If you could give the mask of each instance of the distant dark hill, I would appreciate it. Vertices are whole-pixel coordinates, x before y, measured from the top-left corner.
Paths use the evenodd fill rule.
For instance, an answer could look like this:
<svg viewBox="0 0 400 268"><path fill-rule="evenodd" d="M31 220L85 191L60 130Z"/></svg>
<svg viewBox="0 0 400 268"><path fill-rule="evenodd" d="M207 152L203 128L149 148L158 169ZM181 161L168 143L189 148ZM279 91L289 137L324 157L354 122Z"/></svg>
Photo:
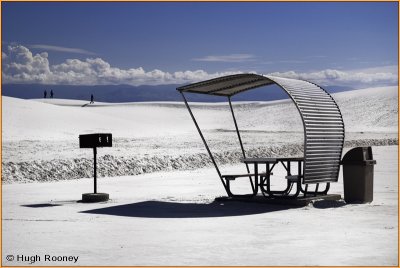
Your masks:
<svg viewBox="0 0 400 268"><path fill-rule="evenodd" d="M60 85L49 85L27 84L4 84L2 87L2 95L26 99L37 98L42 98L44 90L47 90L48 96L51 89L53 90L55 98L71 99L90 100L90 95L93 94L96 101L113 102L124 102L147 101L175 101L181 98L175 90L176 85L147 86L142 86L136 87L128 85L114 85L82 86Z"/></svg>
<svg viewBox="0 0 400 268"><path fill-rule="evenodd" d="M50 89L54 91L54 98L72 99L89 100L92 93L96 101L109 102L131 102L154 101L182 101L182 98L176 88L182 85L137 86L123 85L87 86L55 85L24 84L2 84L2 95L26 99L38 98L42 98L44 90L47 90L49 96ZM282 99L287 98L286 93L276 85L259 88L242 93L233 97L233 100L240 101L264 101ZM190 101L211 102L226 101L226 98L221 97L217 97L199 94L190 94L187 99ZM330 93L351 90L353 88L346 87L325 87Z"/></svg>

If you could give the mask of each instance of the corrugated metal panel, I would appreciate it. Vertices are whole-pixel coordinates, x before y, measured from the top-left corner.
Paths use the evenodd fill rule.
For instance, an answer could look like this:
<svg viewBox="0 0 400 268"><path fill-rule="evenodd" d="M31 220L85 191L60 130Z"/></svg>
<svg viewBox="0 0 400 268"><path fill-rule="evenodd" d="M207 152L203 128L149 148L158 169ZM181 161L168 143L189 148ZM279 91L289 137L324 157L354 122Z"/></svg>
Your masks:
<svg viewBox="0 0 400 268"><path fill-rule="evenodd" d="M299 111L303 121L305 138L304 143L305 148L304 152L303 179L303 183L334 182L338 180L339 171L339 167L344 140L344 125L341 113L334 99L323 89L317 85L306 81L301 80L284 78L265 75L265 76L254 74L237 74L209 80L184 86L176 89L182 92L189 92L213 95L226 96L231 96L247 90L275 83L284 89L294 102Z"/></svg>
<svg viewBox="0 0 400 268"><path fill-rule="evenodd" d="M306 81L268 76L265 77L272 80L282 87L290 96L296 105L299 111L303 121L305 138L304 145L305 146L304 155L305 160L303 170L304 177L303 183L337 182L339 174L339 164L341 157L344 140L344 123L339 109L333 98L324 90L320 87L316 85Z"/></svg>
<svg viewBox="0 0 400 268"><path fill-rule="evenodd" d="M213 79L184 86L178 88L176 89L182 92L188 92L205 94L214 95L227 96L231 96L239 92L250 89L255 87L259 87L267 85L274 83L265 77L259 75L253 74L237 74Z"/></svg>

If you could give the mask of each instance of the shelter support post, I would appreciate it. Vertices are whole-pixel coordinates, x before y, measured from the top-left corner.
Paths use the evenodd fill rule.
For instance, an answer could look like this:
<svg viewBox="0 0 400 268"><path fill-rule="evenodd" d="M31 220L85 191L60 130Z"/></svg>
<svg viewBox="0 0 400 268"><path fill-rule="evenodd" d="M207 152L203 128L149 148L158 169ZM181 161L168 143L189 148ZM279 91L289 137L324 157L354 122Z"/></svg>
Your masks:
<svg viewBox="0 0 400 268"><path fill-rule="evenodd" d="M234 123L236 131L240 145L243 157L244 158L246 158L245 152L242 141L238 127L237 123L233 109L230 96L228 96L228 100L229 102L230 108ZM254 191L255 188L253 187L255 187L253 182L251 178L251 176L249 176L249 181L250 179L251 186ZM247 162L246 164L245 162L246 166L247 172L250 173L250 170Z"/></svg>
<svg viewBox="0 0 400 268"><path fill-rule="evenodd" d="M211 152L198 124L194 116L186 99L183 93L184 92L180 92L184 100L185 104L194 123L203 142L209 155L221 181L226 191L228 192L227 186L224 181L222 177L221 173Z"/></svg>
<svg viewBox="0 0 400 268"><path fill-rule="evenodd" d="M97 193L97 148L95 147L93 147L94 159L94 193Z"/></svg>

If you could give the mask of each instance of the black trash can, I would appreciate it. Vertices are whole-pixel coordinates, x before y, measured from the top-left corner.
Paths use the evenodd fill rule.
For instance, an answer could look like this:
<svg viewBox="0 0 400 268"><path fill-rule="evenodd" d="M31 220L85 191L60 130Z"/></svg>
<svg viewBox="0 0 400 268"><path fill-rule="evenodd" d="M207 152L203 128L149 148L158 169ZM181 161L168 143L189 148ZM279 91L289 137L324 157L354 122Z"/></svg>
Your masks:
<svg viewBox="0 0 400 268"><path fill-rule="evenodd" d="M348 151L341 161L343 168L344 196L346 203L367 203L373 201L373 175L374 165L376 164L376 160L373 160L372 149L371 147L357 147Z"/></svg>

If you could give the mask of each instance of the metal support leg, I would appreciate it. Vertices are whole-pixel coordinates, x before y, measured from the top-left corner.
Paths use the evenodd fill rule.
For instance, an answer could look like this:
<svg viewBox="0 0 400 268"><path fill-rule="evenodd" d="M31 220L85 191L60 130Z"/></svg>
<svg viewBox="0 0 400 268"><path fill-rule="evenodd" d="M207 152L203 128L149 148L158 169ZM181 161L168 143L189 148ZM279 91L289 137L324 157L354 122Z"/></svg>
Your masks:
<svg viewBox="0 0 400 268"><path fill-rule="evenodd" d="M308 190L308 184L306 184L305 187L304 194L304 196L305 198Z"/></svg>
<svg viewBox="0 0 400 268"><path fill-rule="evenodd" d="M302 162L300 161L298 161L298 175L299 177L297 182L296 183L296 193L293 195L297 197L300 194L301 190L301 186L302 170Z"/></svg>
<svg viewBox="0 0 400 268"><path fill-rule="evenodd" d="M290 182L288 179L287 181L287 187L285 191L285 195L288 195L290 192L292 188L293 182ZM291 166L290 161L287 161L287 175L290 176L291 176Z"/></svg>
<svg viewBox="0 0 400 268"><path fill-rule="evenodd" d="M269 163L267 163L267 173L264 180L261 181L264 182L260 186L262 192L265 197L288 198L292 198L297 196L298 195L297 191L295 195L291 196L289 196L289 194L292 188L292 182L287 181L287 184L286 189L279 191L275 191L271 190L271 179L270 175L276 163L273 164L271 168L269 168ZM286 167L282 161L280 163L284 166L287 171L288 176L289 175L291 174L290 167L290 163L288 164L288 168ZM263 188L266 187L266 189Z"/></svg>
<svg viewBox="0 0 400 268"><path fill-rule="evenodd" d="M317 182L314 195L317 196L319 186L319 182L318 184Z"/></svg>
<svg viewBox="0 0 400 268"><path fill-rule="evenodd" d="M269 192L270 176L270 172L269 163L266 163L266 173L265 177L260 176L260 188L261 192L264 196L265 197L269 197L268 192ZM266 190L265 188L266 186Z"/></svg>
<svg viewBox="0 0 400 268"><path fill-rule="evenodd" d="M229 193L228 188L227 190L227 185L224 181L221 174L219 169L213 156L203 135L192 112L188 103L182 91L181 94L184 100L186 106L197 129L200 136L204 144L209 155L221 181L227 193Z"/></svg>
<svg viewBox="0 0 400 268"><path fill-rule="evenodd" d="M256 196L258 192L259 182L258 168L258 164L256 163L254 167L255 180L254 185L253 192L253 196Z"/></svg>
<svg viewBox="0 0 400 268"><path fill-rule="evenodd" d="M94 193L97 193L97 148L95 147L93 148L94 158Z"/></svg>
<svg viewBox="0 0 400 268"><path fill-rule="evenodd" d="M318 192L318 187L319 187L317 184L316 189L317 190L308 192L308 186L306 183L306 186L304 190L301 186L300 189L300 190L304 195L309 194L314 194L315 196L318 195L326 195L328 192L330 188L330 183L328 183L330 182L326 183L326 186L324 190Z"/></svg>
<svg viewBox="0 0 400 268"><path fill-rule="evenodd" d="M245 158L246 158L245 152L242 141L238 127L236 119L234 113L230 97L228 97L229 104L230 108L234 123L236 130L236 131L238 138L242 153L244 159ZM255 189L255 187L251 178L251 176L249 176L249 178L253 192ZM245 162L246 166L247 172L250 173L250 170L247 162L246 164Z"/></svg>

